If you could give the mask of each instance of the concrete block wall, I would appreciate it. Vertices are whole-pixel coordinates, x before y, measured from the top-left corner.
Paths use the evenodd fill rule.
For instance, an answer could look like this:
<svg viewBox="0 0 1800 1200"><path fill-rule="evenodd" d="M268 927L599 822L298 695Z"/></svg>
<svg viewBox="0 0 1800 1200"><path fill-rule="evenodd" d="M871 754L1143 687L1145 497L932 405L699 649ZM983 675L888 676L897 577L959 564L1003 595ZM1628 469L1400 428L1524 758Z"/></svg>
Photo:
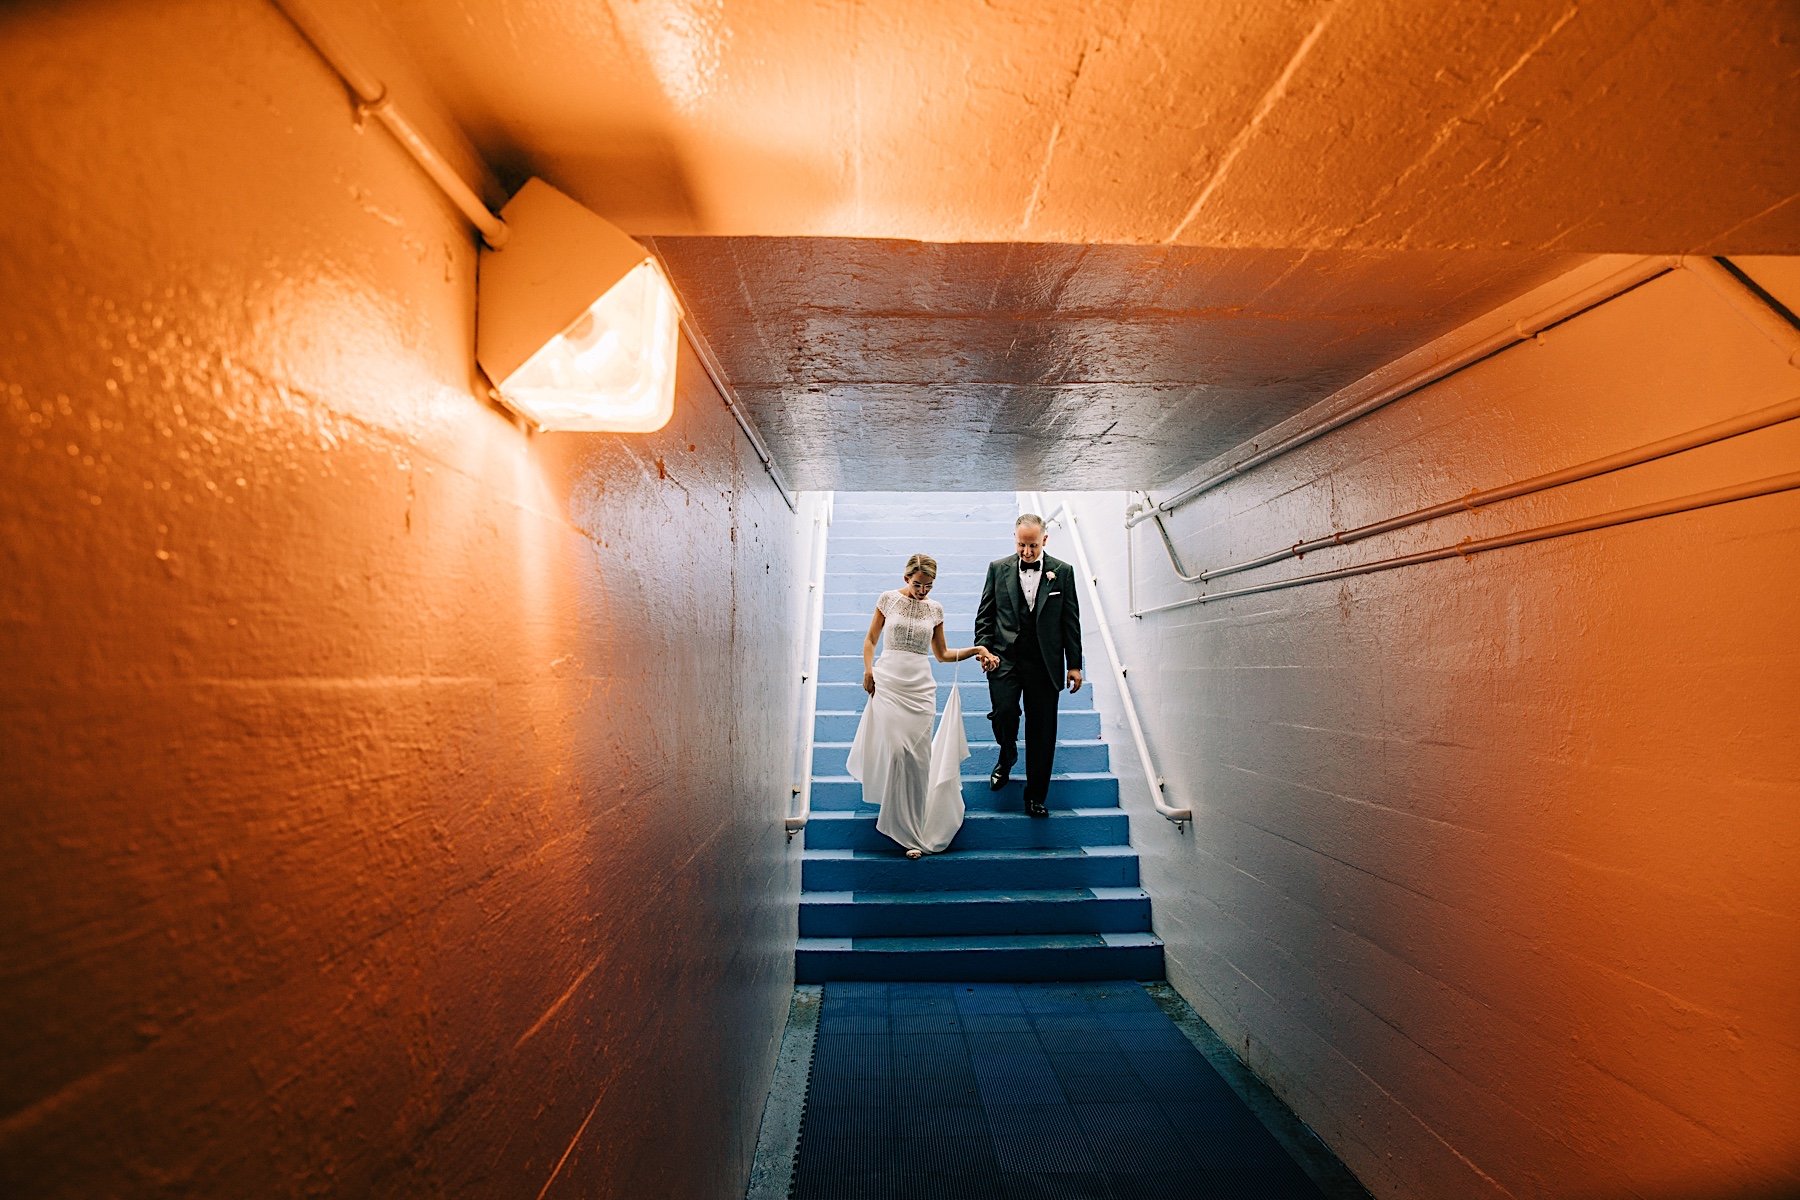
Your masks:
<svg viewBox="0 0 1800 1200"><path fill-rule="evenodd" d="M1800 938L1800 639L1800 496L1790 493L1457 560L1127 619L1122 493L1075 498L1161 773L1197 819L1185 836L1152 813L1116 715L1109 727L1171 981L1381 1198L1773 1196L1800 1191ZM1205 495L1170 521L1188 569L1236 562L1298 541L1658 439L1800 394L1800 373L1692 275L1677 271ZM1800 463L1800 430L1788 425L1629 471L1216 583L1214 588L1398 554L1771 476ZM1173 579L1153 528L1134 535L1142 607L1193 594ZM1760 283L1800 308L1800 274L1792 260L1745 260Z"/></svg>
<svg viewBox="0 0 1800 1200"><path fill-rule="evenodd" d="M793 736L805 553L801 532L692 357L683 357L675 421L651 437L527 435L484 398L472 367L475 256L471 232L381 130L354 131L344 91L271 4L189 1L10 6L0 18L0 442L0 1176L6 1196L739 1196L792 985L798 864L780 832Z"/></svg>

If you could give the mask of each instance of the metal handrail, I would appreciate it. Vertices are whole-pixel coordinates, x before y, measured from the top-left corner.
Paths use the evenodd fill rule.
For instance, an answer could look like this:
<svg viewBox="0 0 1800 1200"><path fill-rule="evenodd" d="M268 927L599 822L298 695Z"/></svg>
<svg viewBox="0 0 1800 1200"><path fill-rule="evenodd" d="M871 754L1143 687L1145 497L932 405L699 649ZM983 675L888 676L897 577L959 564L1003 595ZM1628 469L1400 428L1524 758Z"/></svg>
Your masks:
<svg viewBox="0 0 1800 1200"><path fill-rule="evenodd" d="M1184 570L1159 514L1153 518L1162 536L1173 567L1182 582L1201 583L1291 559L1299 559L1317 550L1346 545L1382 534L1612 473L1800 419L1800 396L1783 402L1624 451L1525 479L1484 489L1396 516L1301 541L1266 554L1225 566L1189 573Z"/></svg>
<svg viewBox="0 0 1800 1200"><path fill-rule="evenodd" d="M819 510L814 514L809 581L807 632L801 674L802 688L800 722L790 799L798 798L798 810L784 819L787 841L807 826L809 820L819 663L822 635L824 600L824 573L830 525L833 517L835 492L824 492L821 497Z"/></svg>
<svg viewBox="0 0 1800 1200"><path fill-rule="evenodd" d="M1646 257L1566 297L1561 301L1526 318L1509 323L1450 356L1428 366L1268 448L1217 471L1162 502L1153 502L1146 493L1146 505L1127 516L1126 529L1169 513L1222 484L1507 349L1529 341L1548 328L1616 298L1678 267L1682 261L1673 257ZM1380 370L1326 398L1321 405L1339 397L1349 398L1380 375ZM1457 339L1460 329L1441 340Z"/></svg>
<svg viewBox="0 0 1800 1200"><path fill-rule="evenodd" d="M1602 475L1779 424L1799 416L1793 400L1629 450L1523 480L1485 489L1394 517L1298 541L1250 559L1220 567L1190 571L1183 564L1165 522L1165 514L1212 487L1470 365L1470 352L1463 352L1354 407L1224 471L1212 475L1169 500L1157 504L1147 492L1126 510L1128 593L1132 618L1272 588L1240 589L1194 597L1146 609L1137 608L1132 528L1146 520L1155 522L1171 568L1180 582L1199 585L1220 577L1265 566L1332 547ZM1703 280L1781 351L1790 365L1800 366L1800 330L1732 272L1724 259L1692 258L1644 260L1511 329L1520 336L1487 352L1501 350L1549 324L1588 310L1665 271L1680 268Z"/></svg>
<svg viewBox="0 0 1800 1200"><path fill-rule="evenodd" d="M1097 578L1093 571L1072 510L1065 501L1044 517L1046 528L1053 524L1062 524L1068 531L1078 571L1089 580L1093 612L1118 687L1126 717L1146 780L1153 805L1158 813L1176 824L1178 832L1183 832L1192 818L1191 808L1171 805L1165 798L1165 780L1156 773L1129 684L1127 668L1123 664L1106 618ZM1043 503L1041 494L1027 493L1031 511L1041 512Z"/></svg>
<svg viewBox="0 0 1800 1200"><path fill-rule="evenodd" d="M1612 527L1800 489L1800 472L1793 472L1555 524L1478 539L1467 539L1451 545L1337 569L1281 579L1193 597L1144 611L1152 613L1239 597L1265 593L1454 558L1467 559L1480 553Z"/></svg>

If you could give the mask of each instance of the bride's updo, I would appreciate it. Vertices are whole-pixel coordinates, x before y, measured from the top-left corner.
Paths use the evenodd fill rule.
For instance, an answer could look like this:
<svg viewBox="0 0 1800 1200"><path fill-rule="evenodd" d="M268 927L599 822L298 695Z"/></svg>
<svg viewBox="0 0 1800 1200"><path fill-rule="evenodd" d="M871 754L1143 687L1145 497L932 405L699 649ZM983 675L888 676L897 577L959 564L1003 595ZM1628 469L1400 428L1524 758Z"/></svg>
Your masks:
<svg viewBox="0 0 1800 1200"><path fill-rule="evenodd" d="M909 578L916 572L922 573L929 579L935 579L937 572L937 562L932 556L916 553L907 559L903 573L903 579Z"/></svg>

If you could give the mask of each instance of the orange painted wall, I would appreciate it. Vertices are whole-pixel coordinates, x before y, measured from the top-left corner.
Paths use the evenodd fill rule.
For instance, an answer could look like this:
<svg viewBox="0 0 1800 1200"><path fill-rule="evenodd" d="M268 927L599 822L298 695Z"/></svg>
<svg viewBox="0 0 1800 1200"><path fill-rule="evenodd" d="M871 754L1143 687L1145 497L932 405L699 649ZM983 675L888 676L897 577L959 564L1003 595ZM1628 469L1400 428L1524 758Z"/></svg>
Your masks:
<svg viewBox="0 0 1800 1200"><path fill-rule="evenodd" d="M523 434L473 390L474 253L470 233L382 132L355 133L342 90L270 4L195 2L12 6L0 19L0 490L0 1062L0 1192L13 1196L712 1196L740 1195L791 986L797 866L780 833L795 706L800 530L694 361L684 358L675 422L644 439Z"/></svg>
<svg viewBox="0 0 1800 1200"><path fill-rule="evenodd" d="M1079 506L1160 770L1197 819L1181 836L1124 780L1172 982L1380 1197L1770 1197L1800 1192L1800 638L1800 495L1790 493L1550 542L1126 620L1121 496L1088 495ZM1188 569L1237 562L1297 541L1641 444L1800 395L1800 372L1692 275L1678 271L1215 490L1170 522ZM1674 459L1215 583L1217 589L1535 526L1790 471L1800 459L1800 429L1793 423ZM1193 594L1173 580L1153 528L1136 530L1142 606ZM1800 305L1793 260L1746 263ZM1114 761L1137 772L1121 738Z"/></svg>

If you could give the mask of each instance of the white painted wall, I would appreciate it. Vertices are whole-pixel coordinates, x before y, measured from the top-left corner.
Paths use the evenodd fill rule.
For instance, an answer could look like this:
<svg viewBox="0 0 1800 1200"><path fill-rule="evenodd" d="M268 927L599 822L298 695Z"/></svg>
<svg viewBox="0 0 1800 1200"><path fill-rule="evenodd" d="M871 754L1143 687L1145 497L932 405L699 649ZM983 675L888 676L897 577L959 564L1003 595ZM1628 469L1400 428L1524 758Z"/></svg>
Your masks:
<svg viewBox="0 0 1800 1200"><path fill-rule="evenodd" d="M1800 495L1792 493L1456 560L1131 619L1125 612L1124 495L1089 493L1075 499L1161 771L1197 820L1185 836L1151 813L1114 704L1108 720L1172 982L1381 1198L1777 1195L1800 1186L1800 822ZM1170 521L1188 567L1219 565L1485 487L1621 450L1800 394L1800 372L1692 276L1677 271L1206 495ZM1770 476L1800 464L1800 430L1789 425L1623 473L1242 576L1231 583L1337 566ZM1136 530L1141 606L1186 597L1148 526ZM1792 261L1762 260L1757 277L1794 303Z"/></svg>

